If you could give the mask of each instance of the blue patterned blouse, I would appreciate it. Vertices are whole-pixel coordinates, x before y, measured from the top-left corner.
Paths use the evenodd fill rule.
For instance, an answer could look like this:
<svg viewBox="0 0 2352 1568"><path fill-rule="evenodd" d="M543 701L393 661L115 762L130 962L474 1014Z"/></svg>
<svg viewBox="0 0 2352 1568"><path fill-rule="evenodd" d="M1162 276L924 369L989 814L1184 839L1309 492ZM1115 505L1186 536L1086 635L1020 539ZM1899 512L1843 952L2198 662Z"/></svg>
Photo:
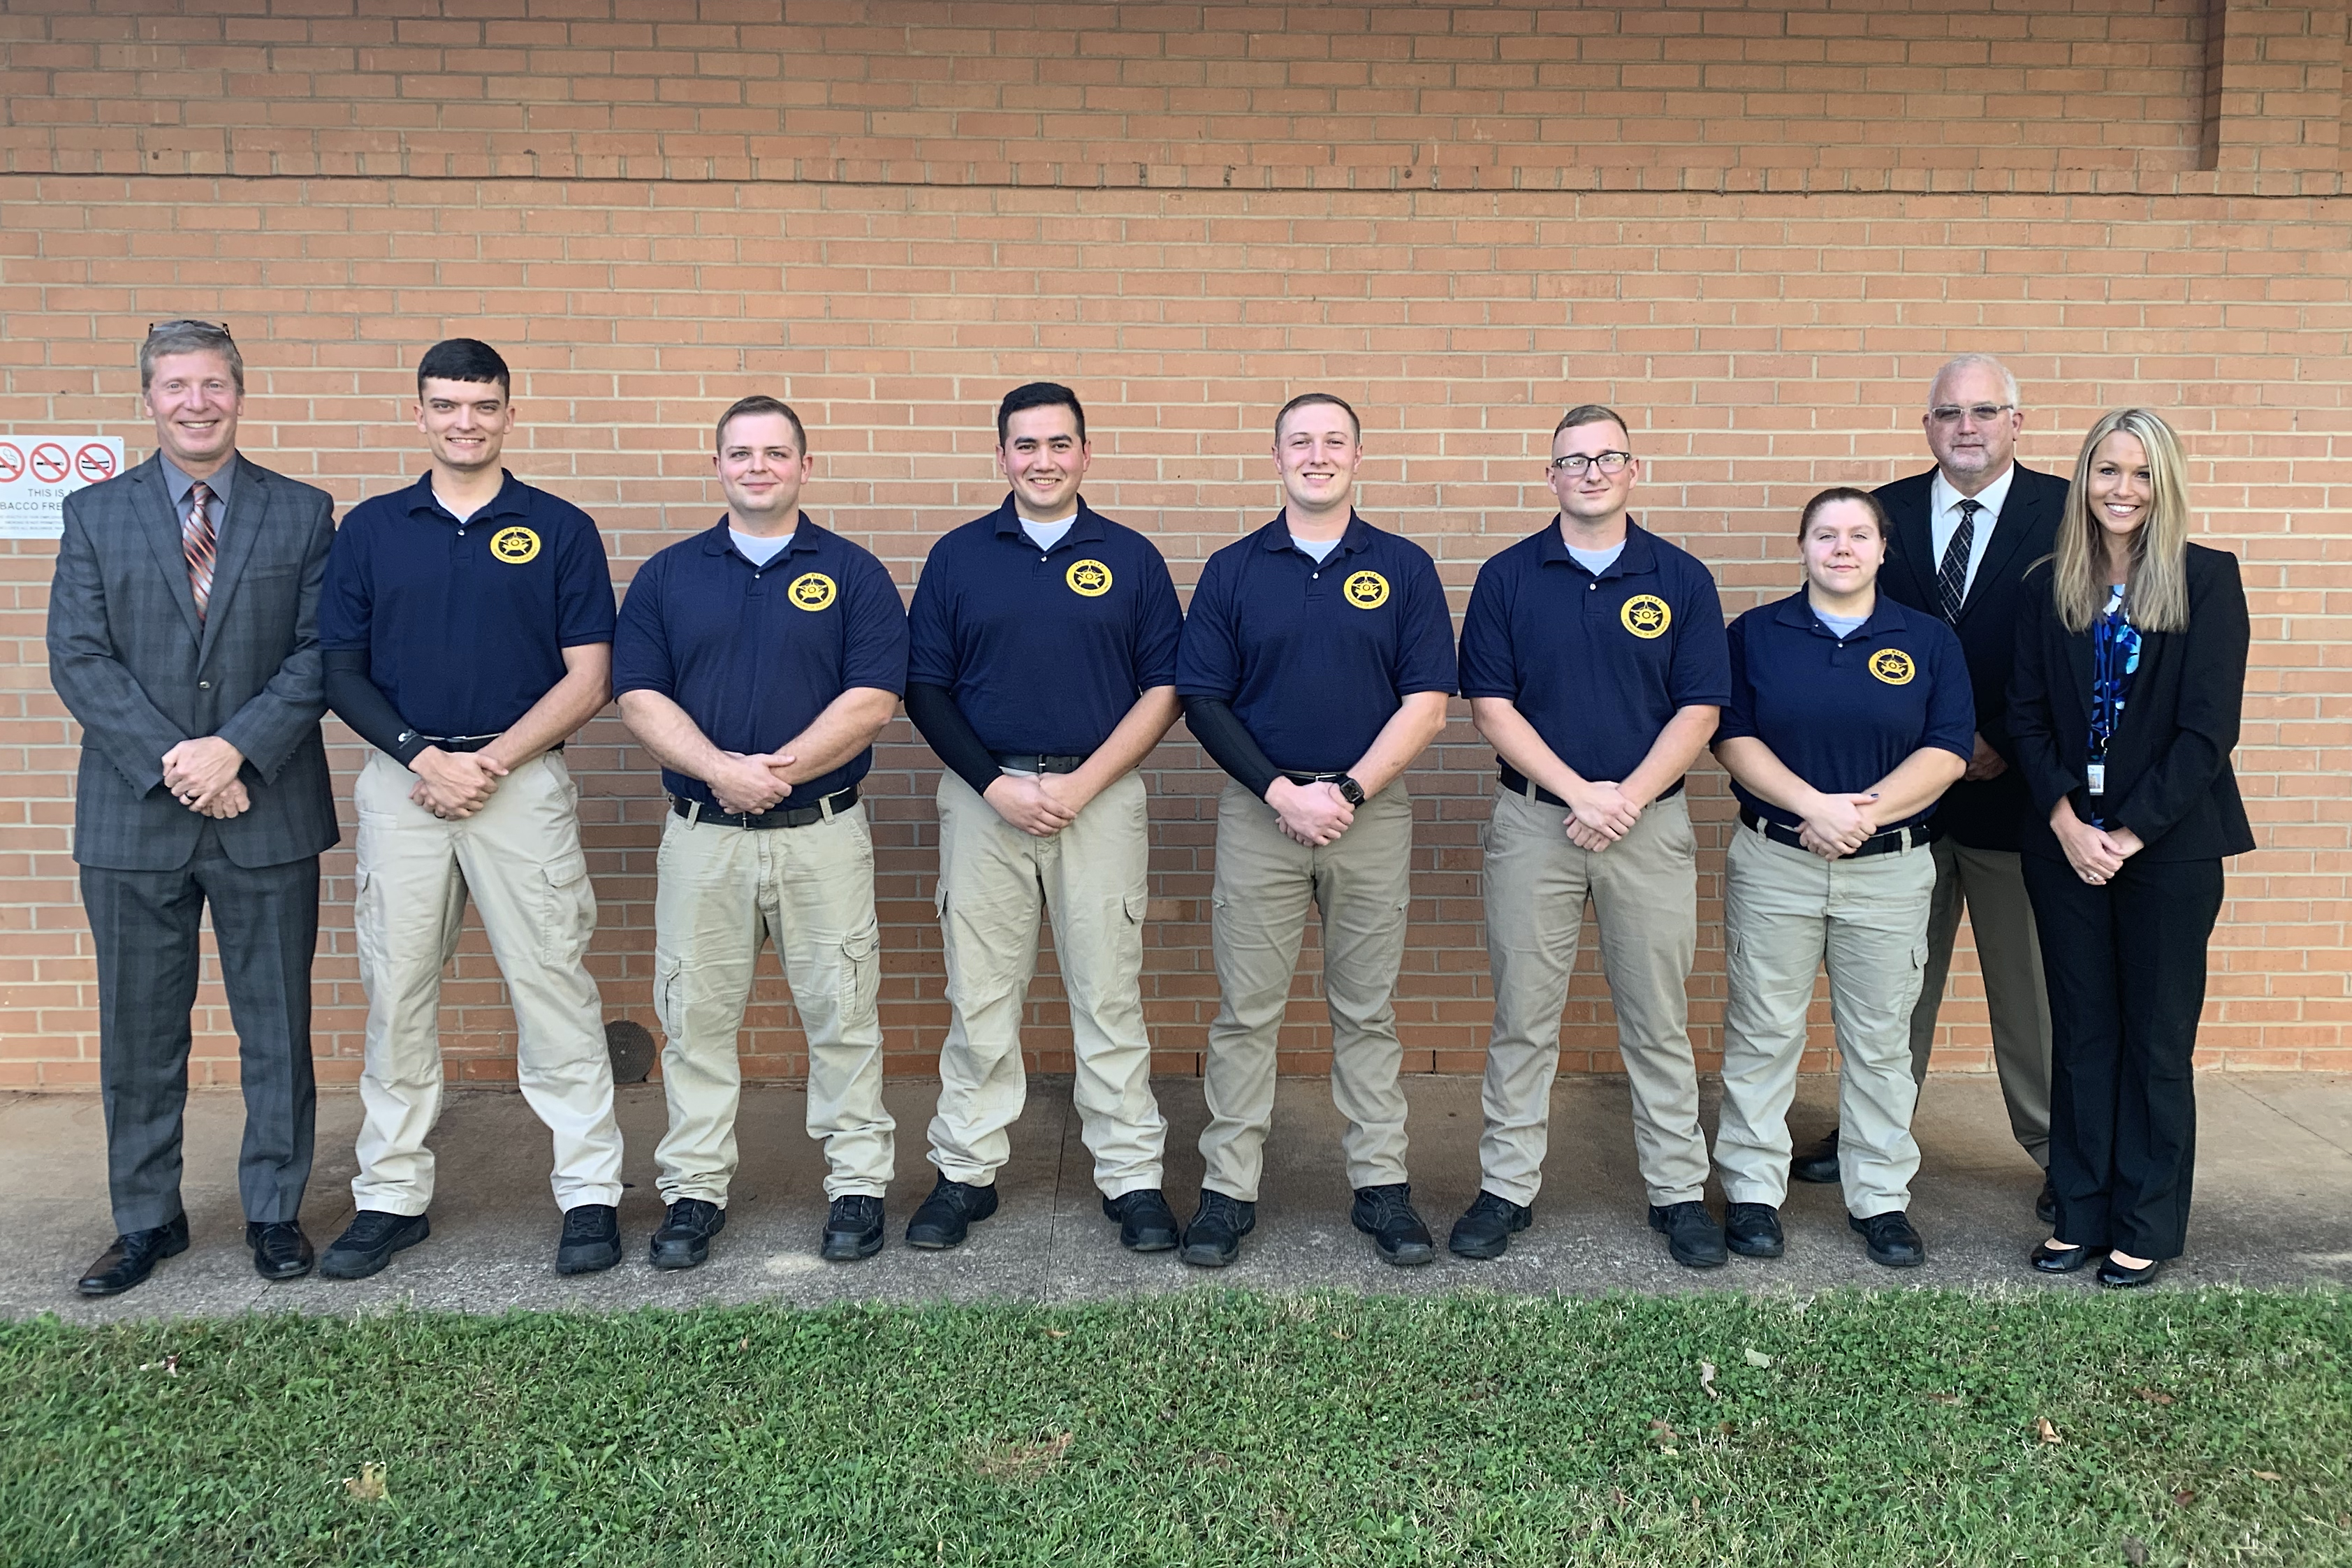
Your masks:
<svg viewBox="0 0 2352 1568"><path fill-rule="evenodd" d="M2129 621L2125 585L2114 585L2107 605L2093 625L2094 667L2088 747L2092 775L2091 800L2095 811L2104 806L2105 761L2111 740L2124 710L2139 662L2142 637ZM2104 828L2108 825L2103 814L2092 817L2093 825Z"/></svg>

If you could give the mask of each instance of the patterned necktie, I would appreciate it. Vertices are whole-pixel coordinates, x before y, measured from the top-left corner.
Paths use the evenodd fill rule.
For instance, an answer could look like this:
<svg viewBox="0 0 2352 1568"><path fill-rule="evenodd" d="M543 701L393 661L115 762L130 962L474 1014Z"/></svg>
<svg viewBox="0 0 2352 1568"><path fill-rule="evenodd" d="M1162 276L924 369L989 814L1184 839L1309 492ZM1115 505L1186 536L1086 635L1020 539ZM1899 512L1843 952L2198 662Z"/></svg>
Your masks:
<svg viewBox="0 0 2352 1568"><path fill-rule="evenodd" d="M1963 498L1957 505L1962 516L1944 552L1937 580L1943 616L1948 622L1956 623L1965 600L1969 564L1972 549L1975 515L1985 508L1974 498Z"/></svg>
<svg viewBox="0 0 2352 1568"><path fill-rule="evenodd" d="M188 498L188 510L182 526L184 551L186 559L195 611L202 624L205 617L213 583L215 551L215 533L207 510L212 495L207 486L199 481L192 485Z"/></svg>

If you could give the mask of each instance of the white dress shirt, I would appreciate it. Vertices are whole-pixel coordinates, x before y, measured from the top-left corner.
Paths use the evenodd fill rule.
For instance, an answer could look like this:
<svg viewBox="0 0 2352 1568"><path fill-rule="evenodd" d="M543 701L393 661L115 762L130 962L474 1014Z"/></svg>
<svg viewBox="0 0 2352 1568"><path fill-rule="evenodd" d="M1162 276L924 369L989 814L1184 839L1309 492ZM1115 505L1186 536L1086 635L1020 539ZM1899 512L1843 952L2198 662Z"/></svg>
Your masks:
<svg viewBox="0 0 2352 1568"><path fill-rule="evenodd" d="M1991 538L2017 469L2013 460L1998 478L1973 497L1984 508L1976 517L1961 599L1964 604ZM1931 479L1931 575L1939 577L1946 552L1962 517L1958 507L1963 497L1949 484L1939 466Z"/></svg>

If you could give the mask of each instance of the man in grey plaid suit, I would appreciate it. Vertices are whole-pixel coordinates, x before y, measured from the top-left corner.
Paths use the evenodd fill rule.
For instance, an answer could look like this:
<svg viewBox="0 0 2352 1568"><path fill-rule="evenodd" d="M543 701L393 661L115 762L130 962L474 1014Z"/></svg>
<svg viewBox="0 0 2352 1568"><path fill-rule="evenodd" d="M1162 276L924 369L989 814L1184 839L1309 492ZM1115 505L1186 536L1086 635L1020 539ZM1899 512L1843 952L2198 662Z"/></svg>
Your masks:
<svg viewBox="0 0 2352 1568"><path fill-rule="evenodd" d="M96 953L100 1004L100 1061L116 1240L78 1284L86 1296L121 1293L189 1244L180 1192L182 1121L198 968L198 922L208 902L238 1045L247 1115L238 1183L257 1271L272 1280L307 1273L313 1257L297 1218L311 1162L315 1098L310 1044L310 974L318 935L318 855L339 839L319 724L325 707L315 620L333 527L330 497L244 459L235 449L243 391L243 360L226 328L184 319L154 326L139 354L143 401L156 425L157 455L121 476L68 497L49 609L47 643L53 685L83 730L73 844Z"/></svg>

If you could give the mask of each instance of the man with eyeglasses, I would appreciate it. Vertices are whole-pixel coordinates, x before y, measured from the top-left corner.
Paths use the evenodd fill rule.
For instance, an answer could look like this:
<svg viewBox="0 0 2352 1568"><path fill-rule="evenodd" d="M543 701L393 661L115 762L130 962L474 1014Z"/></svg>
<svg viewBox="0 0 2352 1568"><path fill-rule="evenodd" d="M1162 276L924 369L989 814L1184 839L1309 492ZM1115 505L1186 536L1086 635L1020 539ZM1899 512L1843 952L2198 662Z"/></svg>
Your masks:
<svg viewBox="0 0 2352 1568"><path fill-rule="evenodd" d="M1958 633L1970 674L1977 723L1973 756L1960 781L1943 796L1932 820L1937 879L1929 921L1927 962L1910 1028L1914 1077L1924 1084L1962 905L1968 910L1987 1000L1996 1065L2013 1135L2046 1175L2035 1208L2044 1223L2054 1224L2054 1197L2047 1179L2052 1033L2040 948L2019 856L2028 794L2016 769L2006 722L2007 692L2028 567L2051 553L2068 490L2068 480L2017 464L2014 449L2024 422L2016 379L1996 358L1964 353L1941 367L1931 383L1923 428L1937 466L1874 491L1895 528L1879 584L1895 601L1945 620ZM1833 1184L1841 1178L1834 1131L1791 1162L1798 1180Z"/></svg>
<svg viewBox="0 0 2352 1568"><path fill-rule="evenodd" d="M1477 576L1462 632L1459 675L1477 728L1499 753L1501 784L1486 836L1482 892L1496 1005L1482 1098L1481 1192L1453 1228L1449 1249L1469 1259L1496 1259L1528 1223L1541 1176L1560 1029L1588 898L1592 904L1632 1092L1637 1156L1649 1199L1649 1220L1679 1264L1700 1269L1727 1261L1726 1236L1702 1200L1708 1165L1685 991L1696 947L1697 872L1683 778L1707 743L1731 690L1727 637L1717 585L1701 561L1630 520L1627 508L1641 470L1622 416L1599 404L1571 408L1555 429L1548 476L1560 510L1549 526L1487 561Z"/></svg>
<svg viewBox="0 0 2352 1568"><path fill-rule="evenodd" d="M245 365L226 326L184 319L154 324L138 353L142 402L155 426L157 451L147 462L67 497L47 627L51 681L82 731L72 843L97 965L102 1091L115 1241L78 1281L81 1295L108 1297L133 1288L191 1242L182 1196L182 1136L202 920L208 909L236 1032L247 1119L236 1169L247 1244L262 1278L285 1281L310 1271L313 1252L297 1218L312 1162L315 1100L310 1032L320 853L339 839L319 722L325 709L316 620L334 523L326 493L262 467L236 451Z"/></svg>

